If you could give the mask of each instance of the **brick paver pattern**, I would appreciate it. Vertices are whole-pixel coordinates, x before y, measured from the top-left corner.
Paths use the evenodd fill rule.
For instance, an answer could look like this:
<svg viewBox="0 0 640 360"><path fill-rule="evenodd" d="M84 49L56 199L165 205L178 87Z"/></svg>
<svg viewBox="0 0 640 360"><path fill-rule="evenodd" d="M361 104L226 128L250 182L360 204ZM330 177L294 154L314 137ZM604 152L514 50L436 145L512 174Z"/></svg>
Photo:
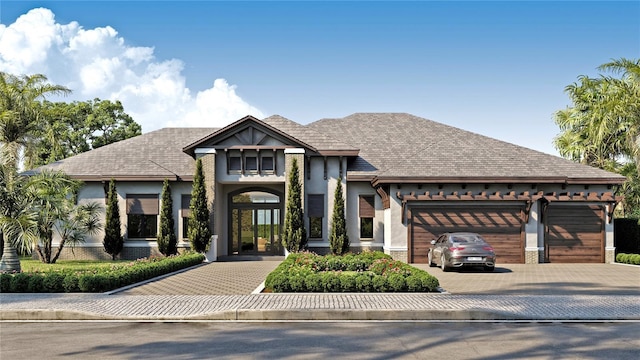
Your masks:
<svg viewBox="0 0 640 360"><path fill-rule="evenodd" d="M191 319L215 319L238 320L243 313L267 314L263 319L278 319L279 314L324 312L327 319L354 319L353 314L378 314L370 317L378 319L411 318L411 314L431 311L444 313L462 311L491 313L496 318L552 320L640 320L640 267L615 264L562 264L514 265L499 267L495 273L467 271L442 273L440 269L417 265L438 277L445 293L348 293L278 294L252 293L271 271L278 265L279 261L251 261L211 263L112 294L0 294L0 313L45 311L50 312L63 311L89 314L107 319L148 319L152 320Z"/></svg>

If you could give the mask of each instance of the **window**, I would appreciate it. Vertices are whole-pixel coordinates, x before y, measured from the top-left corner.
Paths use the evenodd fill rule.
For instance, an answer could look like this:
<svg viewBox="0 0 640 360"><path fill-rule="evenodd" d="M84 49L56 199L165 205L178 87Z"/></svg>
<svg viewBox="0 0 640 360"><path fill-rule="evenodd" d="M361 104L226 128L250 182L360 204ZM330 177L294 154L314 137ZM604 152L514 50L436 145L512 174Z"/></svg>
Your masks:
<svg viewBox="0 0 640 360"><path fill-rule="evenodd" d="M359 206L360 228L360 238L373 238L373 220L375 216L375 197L372 195L368 195L364 196L359 196Z"/></svg>
<svg viewBox="0 0 640 360"><path fill-rule="evenodd" d="M273 157L269 156L265 156L261 158L261 171L268 172L273 172L274 170L274 162Z"/></svg>
<svg viewBox="0 0 640 360"><path fill-rule="evenodd" d="M155 238L157 235L157 220L159 212L159 203L157 194L127 194L127 220L128 238Z"/></svg>
<svg viewBox="0 0 640 360"><path fill-rule="evenodd" d="M190 208L191 196L190 194L183 194L181 198L181 206L182 228L182 238L184 239L188 238L188 225L191 212Z"/></svg>
<svg viewBox="0 0 640 360"><path fill-rule="evenodd" d="M324 194L308 194L307 208L307 212L309 219L309 238L323 239L323 231L324 203Z"/></svg>
<svg viewBox="0 0 640 360"><path fill-rule="evenodd" d="M237 156L230 156L229 159L229 170L232 171L241 171L241 165L242 167L241 161L241 157Z"/></svg>
<svg viewBox="0 0 640 360"><path fill-rule="evenodd" d="M249 156L248 155L245 159L245 170L248 171L257 171L258 169L257 157Z"/></svg>

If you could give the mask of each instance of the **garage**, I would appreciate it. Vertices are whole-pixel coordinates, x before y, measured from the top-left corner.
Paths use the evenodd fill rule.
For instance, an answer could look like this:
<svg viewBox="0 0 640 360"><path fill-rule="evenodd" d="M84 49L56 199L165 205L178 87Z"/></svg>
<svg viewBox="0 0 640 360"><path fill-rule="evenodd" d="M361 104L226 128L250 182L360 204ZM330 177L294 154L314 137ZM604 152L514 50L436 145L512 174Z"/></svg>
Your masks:
<svg viewBox="0 0 640 360"><path fill-rule="evenodd" d="M435 239L440 234L446 232L475 232L483 236L495 249L498 263L524 263L524 230L523 217L524 205L514 204L510 205L490 206L473 206L451 205L432 207L411 207L409 217L409 237L410 241L408 262L413 263L426 263L431 240Z"/></svg>
<svg viewBox="0 0 640 360"><path fill-rule="evenodd" d="M545 233L545 261L553 263L604 263L604 211L603 206L582 204L576 205L556 203L551 203L546 210Z"/></svg>

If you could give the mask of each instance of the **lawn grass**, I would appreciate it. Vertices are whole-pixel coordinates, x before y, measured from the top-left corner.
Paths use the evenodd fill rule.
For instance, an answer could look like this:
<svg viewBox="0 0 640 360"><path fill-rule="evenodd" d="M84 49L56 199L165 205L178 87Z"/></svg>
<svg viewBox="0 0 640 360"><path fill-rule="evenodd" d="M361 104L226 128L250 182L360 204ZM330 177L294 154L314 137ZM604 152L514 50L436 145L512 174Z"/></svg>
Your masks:
<svg viewBox="0 0 640 360"><path fill-rule="evenodd" d="M109 268L131 262L131 260L114 260L116 261L108 260L59 260L54 264L49 264L43 263L39 260L30 258L21 258L20 261L21 267L23 272L37 272L60 271L70 271L81 272L90 271L101 268Z"/></svg>

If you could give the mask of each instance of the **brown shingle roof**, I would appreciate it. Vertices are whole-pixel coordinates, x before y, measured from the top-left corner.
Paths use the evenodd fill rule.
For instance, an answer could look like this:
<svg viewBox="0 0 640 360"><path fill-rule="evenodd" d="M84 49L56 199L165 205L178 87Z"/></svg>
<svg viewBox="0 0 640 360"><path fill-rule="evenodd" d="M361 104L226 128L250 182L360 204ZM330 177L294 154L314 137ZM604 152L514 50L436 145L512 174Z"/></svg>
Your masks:
<svg viewBox="0 0 640 360"><path fill-rule="evenodd" d="M96 179L108 179L112 177L120 179L133 178L173 178L177 175L181 178L191 178L195 170L194 160L182 151L182 147L217 130L216 128L164 128L132 138L108 145L62 160L44 166L38 169L61 170L72 176L87 180Z"/></svg>
<svg viewBox="0 0 640 360"><path fill-rule="evenodd" d="M305 144L310 145L320 152L343 151L356 155L349 159L348 170L350 178L360 177L378 182L475 181L534 182L621 183L626 179L622 176L484 136L404 113L357 113L341 119L323 119L307 125L302 125L277 115L261 120L266 124ZM182 151L184 147L207 137L219 130L215 128L164 128L68 158L45 166L41 168L62 170L75 177L87 180L96 179L104 180L114 177L120 179L179 178L190 179L194 171L194 159Z"/></svg>
<svg viewBox="0 0 640 360"><path fill-rule="evenodd" d="M348 172L353 175L376 176L380 179L424 178L441 179L504 179L537 181L546 179L554 182L568 180L621 183L625 177L592 167L583 165L554 156L446 125L405 113L357 113L341 119L323 119L307 125L317 131L329 135L360 149L360 157L349 163Z"/></svg>
<svg viewBox="0 0 640 360"><path fill-rule="evenodd" d="M278 115L274 115L262 120L264 122L282 131L299 140L312 146L320 152L327 151L352 151L354 154L358 152L358 148L353 146L348 143L342 142L338 138L330 136L321 131L317 131L311 127L302 125Z"/></svg>

